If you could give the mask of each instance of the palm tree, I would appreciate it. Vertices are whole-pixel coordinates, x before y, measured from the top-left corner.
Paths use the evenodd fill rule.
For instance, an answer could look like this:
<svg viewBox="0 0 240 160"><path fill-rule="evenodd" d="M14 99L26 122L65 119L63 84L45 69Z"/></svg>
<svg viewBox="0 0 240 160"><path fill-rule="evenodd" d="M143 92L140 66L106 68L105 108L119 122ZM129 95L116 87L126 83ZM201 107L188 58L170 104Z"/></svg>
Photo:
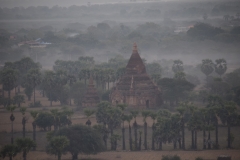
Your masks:
<svg viewBox="0 0 240 160"><path fill-rule="evenodd" d="M214 62L213 64L212 60L208 59L203 59L202 62L201 67L201 71L207 76L209 76L214 70Z"/></svg>
<svg viewBox="0 0 240 160"><path fill-rule="evenodd" d="M59 160L61 160L61 157L63 153L66 149L66 148L69 144L70 143L68 138L65 136L54 136L54 137L50 139L49 144L47 147L47 153L49 154L53 154L57 155L58 159Z"/></svg>
<svg viewBox="0 0 240 160"><path fill-rule="evenodd" d="M26 120L25 113L27 109L26 107L21 107L20 109L20 113L21 112L23 117L22 120L23 129L22 134L23 132L23 138L25 138L25 127L27 119Z"/></svg>
<svg viewBox="0 0 240 160"><path fill-rule="evenodd" d="M150 114L150 118L151 117L153 121L152 128L152 150L155 150L155 139L154 141L155 137L154 139L154 133L156 129L155 121L157 116L157 113L153 112L151 112Z"/></svg>
<svg viewBox="0 0 240 160"><path fill-rule="evenodd" d="M36 119L39 113L38 111L31 111L30 113L33 118L32 127L33 125L33 139L36 143ZM34 152L36 149L36 147L33 147Z"/></svg>
<svg viewBox="0 0 240 160"><path fill-rule="evenodd" d="M136 121L136 118L139 113L138 111L134 110L130 112L132 116L135 120L133 124L134 132L135 140L134 144L135 142L135 150L138 150L138 145L137 138L138 140L137 135L137 133L138 125Z"/></svg>
<svg viewBox="0 0 240 160"><path fill-rule="evenodd" d="M215 71L220 77L226 72L227 68L227 63L225 59L218 59L214 61L216 62L215 66Z"/></svg>
<svg viewBox="0 0 240 160"><path fill-rule="evenodd" d="M139 131L139 143L138 150L141 151L141 141L142 143L141 139L142 131Z"/></svg>
<svg viewBox="0 0 240 160"><path fill-rule="evenodd" d="M84 109L84 114L86 115L88 119L86 123L86 125L91 126L90 116L92 116L95 112L95 110L88 109Z"/></svg>
<svg viewBox="0 0 240 160"><path fill-rule="evenodd" d="M1 73L1 79L3 87L3 91L4 90L8 91L8 96L9 100L11 98L10 93L12 89L14 89L17 79L17 71L12 69L4 69Z"/></svg>
<svg viewBox="0 0 240 160"><path fill-rule="evenodd" d="M125 150L126 149L125 144L125 130L124 121L126 121L128 117L126 117L128 116L124 114L124 111L126 107L127 109L127 105L125 104L117 104L117 107L121 109L122 111L121 119L122 121L122 149Z"/></svg>
<svg viewBox="0 0 240 160"><path fill-rule="evenodd" d="M54 119L54 131L57 131L60 125L60 111L59 113L58 109L51 109L50 111Z"/></svg>
<svg viewBox="0 0 240 160"><path fill-rule="evenodd" d="M12 145L14 141L13 136L13 122L15 119L14 114L13 116L13 112L16 108L16 106L7 106L7 108L6 109L11 112L10 121L11 119L11 143Z"/></svg>
<svg viewBox="0 0 240 160"><path fill-rule="evenodd" d="M147 124L146 117L147 119L148 115L149 117L151 112L146 110L144 111L142 111L142 115L144 123L144 147L146 151L147 149Z"/></svg>
<svg viewBox="0 0 240 160"><path fill-rule="evenodd" d="M39 69L33 69L29 70L29 71L27 75L27 83L29 83L32 87L33 89L34 103L33 103L35 107L35 90L36 86L40 84L41 82L41 73Z"/></svg>
<svg viewBox="0 0 240 160"><path fill-rule="evenodd" d="M26 160L27 158L27 154L30 150L31 148L36 147L36 141L35 143L32 139L28 138L19 138L21 139L16 139L16 143L19 148L23 153L23 160Z"/></svg>
<svg viewBox="0 0 240 160"><path fill-rule="evenodd" d="M228 129L227 142L228 142L227 147L228 148L232 148L232 146L231 145L233 140L231 134L231 128L232 126L236 126L239 122L238 123L239 119L239 117L237 113L237 108L235 103L233 102L226 102L223 107L220 108L219 113L220 118L223 124L226 124Z"/></svg>
<svg viewBox="0 0 240 160"><path fill-rule="evenodd" d="M172 67L172 70L174 73L183 72L184 70L183 66L183 62L180 60L174 60L174 63Z"/></svg>

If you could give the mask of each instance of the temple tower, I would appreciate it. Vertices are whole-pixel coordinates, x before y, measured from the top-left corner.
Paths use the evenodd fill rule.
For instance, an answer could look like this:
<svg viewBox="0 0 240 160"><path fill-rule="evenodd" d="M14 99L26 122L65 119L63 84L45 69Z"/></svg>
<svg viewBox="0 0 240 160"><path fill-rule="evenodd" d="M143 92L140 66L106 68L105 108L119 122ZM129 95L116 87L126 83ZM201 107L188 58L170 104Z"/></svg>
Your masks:
<svg viewBox="0 0 240 160"><path fill-rule="evenodd" d="M120 78L116 85L112 90L110 94L110 99L112 104L115 105L119 103L124 103L131 107L138 108L151 108L160 107L162 103L162 97L160 89L153 82L147 73L146 70L145 66L138 52L137 46L135 42L133 46L132 54L126 67L126 71L124 75Z"/></svg>
<svg viewBox="0 0 240 160"><path fill-rule="evenodd" d="M100 99L98 95L97 91L94 86L92 76L91 76L89 80L89 82L88 86L87 91L82 102L82 106L85 107L93 107L97 106L100 101Z"/></svg>

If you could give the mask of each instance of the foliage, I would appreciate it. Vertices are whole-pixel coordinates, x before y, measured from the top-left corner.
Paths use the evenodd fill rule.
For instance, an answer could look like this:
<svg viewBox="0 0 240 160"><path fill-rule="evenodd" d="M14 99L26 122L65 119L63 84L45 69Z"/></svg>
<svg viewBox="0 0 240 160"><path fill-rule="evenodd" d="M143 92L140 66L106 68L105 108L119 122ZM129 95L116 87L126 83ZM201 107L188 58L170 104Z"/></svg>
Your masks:
<svg viewBox="0 0 240 160"><path fill-rule="evenodd" d="M14 144L9 144L11 145L6 145L1 148L1 152L0 152L2 157L5 158L5 157L9 157L11 159L16 156L19 151L19 150L18 146Z"/></svg>
<svg viewBox="0 0 240 160"><path fill-rule="evenodd" d="M48 154L53 154L57 156L58 156L58 160L61 160L61 155L66 152L67 148L69 145L69 141L67 137L65 136L56 136L52 137L49 141L49 143L46 148Z"/></svg>
<svg viewBox="0 0 240 160"><path fill-rule="evenodd" d="M31 148L36 147L36 141L35 143L32 139L28 138L18 138L17 140L16 138L16 143L18 147L20 150L21 151L23 152L23 158L26 159L27 155L27 154L30 150Z"/></svg>
<svg viewBox="0 0 240 160"><path fill-rule="evenodd" d="M96 130L90 127L85 126L81 125L74 125L67 128L65 127L54 133L52 131L52 136L66 136L69 140L69 146L65 149L68 151L72 154L73 158L77 159L77 155L80 153L87 154L94 154L103 151L104 147L103 146L102 138L100 137L100 133Z"/></svg>
<svg viewBox="0 0 240 160"><path fill-rule="evenodd" d="M200 39L198 40L210 39L217 35L218 34L225 32L220 28L214 27L208 24L202 23L198 23L194 25L195 26L191 28L187 31L187 35L193 38Z"/></svg>
<svg viewBox="0 0 240 160"><path fill-rule="evenodd" d="M201 71L207 76L211 74L214 70L214 62L213 64L212 60L208 59L203 59L202 62L201 67Z"/></svg>
<svg viewBox="0 0 240 160"><path fill-rule="evenodd" d="M53 124L54 118L50 113L46 112L40 112L36 118L35 121L36 125L40 128L44 129L45 132L47 128L47 127L51 127Z"/></svg>

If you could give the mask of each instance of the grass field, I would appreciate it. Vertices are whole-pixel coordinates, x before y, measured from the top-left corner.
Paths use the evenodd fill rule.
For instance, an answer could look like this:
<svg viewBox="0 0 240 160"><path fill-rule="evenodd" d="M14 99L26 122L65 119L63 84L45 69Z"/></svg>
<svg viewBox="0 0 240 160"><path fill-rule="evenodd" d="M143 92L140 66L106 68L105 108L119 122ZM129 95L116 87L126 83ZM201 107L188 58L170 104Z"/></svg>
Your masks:
<svg viewBox="0 0 240 160"><path fill-rule="evenodd" d="M141 152L129 152L128 129L128 125L129 124L125 123L126 131L125 129L126 147L126 151L121 151L122 145L122 139L118 143L118 147L116 152L112 152L108 151L95 155L86 156L88 155L80 155L79 158L84 159L103 159L110 160L114 159L135 160L154 160L161 159L162 155L173 155L177 154L184 160L193 160L197 157L203 157L204 159L213 160L219 155L226 154L232 156L232 160L240 160L240 127L232 127L231 131L235 137L233 144L234 150L226 150L227 142L227 128L224 126L219 127L219 142L221 149L219 150L202 150L202 146L203 136L201 131L198 132L198 151L190 151L191 139L191 133L186 127L186 136L185 140L186 146L187 151L173 150L173 144L163 144L163 151L159 151L143 150L143 146ZM37 134L37 151L28 153L28 159L33 160L49 160L56 159L56 156L47 155L45 152L45 147L47 143L46 138L46 132L42 131L39 128ZM0 110L0 145L1 147L6 144L10 144L11 134L10 135L11 127L11 123L9 117L11 112L7 112L1 105ZM26 137L32 137L32 119L28 111L35 110L40 110L47 111L54 108L61 108L58 103L54 103L53 107L48 107L49 101L45 98L43 98L37 91L36 99L41 101L44 107L36 108L28 108L26 115L28 119L26 126ZM22 137L22 126L21 122L22 116L18 108L14 112L15 119L14 124L14 138ZM83 109L77 109L75 106L69 108L75 111L72 120L73 124L84 124L87 120L83 113ZM151 148L151 135L152 133L151 128L152 122L151 118L147 118L148 128L148 148ZM139 130L143 130L143 117L137 117L137 122L139 125ZM71 159L71 154L63 155L63 159ZM91 118L92 125L96 124L96 119L93 115ZM114 130L114 133L121 135L121 128L117 128L119 129ZM215 133L213 130L211 133L211 138L214 142L215 138ZM14 160L22 159L20 153ZM31 102L27 102L22 106L26 106ZM108 150L110 150L110 144L108 144ZM142 144L143 144L143 134L142 136Z"/></svg>

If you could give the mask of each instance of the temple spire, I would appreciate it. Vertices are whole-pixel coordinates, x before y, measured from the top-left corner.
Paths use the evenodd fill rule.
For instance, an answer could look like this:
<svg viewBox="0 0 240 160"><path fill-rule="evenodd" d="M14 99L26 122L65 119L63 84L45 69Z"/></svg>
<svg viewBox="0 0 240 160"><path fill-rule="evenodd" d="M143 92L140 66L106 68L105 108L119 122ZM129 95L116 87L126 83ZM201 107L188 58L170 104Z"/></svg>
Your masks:
<svg viewBox="0 0 240 160"><path fill-rule="evenodd" d="M134 42L133 47L132 53L138 53L137 44L135 43Z"/></svg>

